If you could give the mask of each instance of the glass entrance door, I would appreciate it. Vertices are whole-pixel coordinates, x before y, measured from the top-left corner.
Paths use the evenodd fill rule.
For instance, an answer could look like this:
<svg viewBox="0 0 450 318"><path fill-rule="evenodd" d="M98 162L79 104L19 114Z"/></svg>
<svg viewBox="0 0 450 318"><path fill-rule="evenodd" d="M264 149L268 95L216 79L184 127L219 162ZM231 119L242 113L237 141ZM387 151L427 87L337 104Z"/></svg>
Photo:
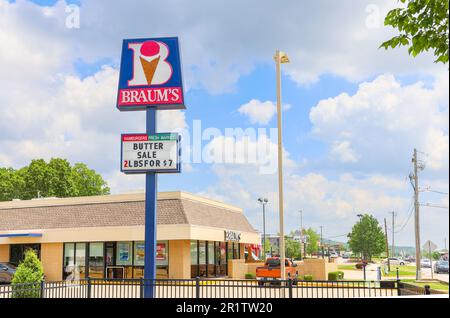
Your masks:
<svg viewBox="0 0 450 318"><path fill-rule="evenodd" d="M215 260L216 262L216 275L219 276L226 276L227 274L227 266L226 247L226 243L224 242L217 242L216 245L216 252L215 250L216 256Z"/></svg>

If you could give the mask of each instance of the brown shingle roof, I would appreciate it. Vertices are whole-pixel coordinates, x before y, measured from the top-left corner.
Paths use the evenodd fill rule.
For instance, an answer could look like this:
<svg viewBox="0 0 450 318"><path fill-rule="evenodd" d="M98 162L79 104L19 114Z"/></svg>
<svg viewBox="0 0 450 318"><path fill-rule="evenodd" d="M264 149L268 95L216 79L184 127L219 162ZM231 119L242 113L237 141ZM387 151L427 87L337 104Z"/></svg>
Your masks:
<svg viewBox="0 0 450 318"><path fill-rule="evenodd" d="M43 229L92 227L127 226L135 226L144 225L144 218L145 202L141 200L136 201L96 203L52 206L50 202L47 206L13 208L0 209L0 231ZM255 232L243 213L202 202L183 198L179 199L168 199L158 200L157 224L187 224L222 228L240 231Z"/></svg>

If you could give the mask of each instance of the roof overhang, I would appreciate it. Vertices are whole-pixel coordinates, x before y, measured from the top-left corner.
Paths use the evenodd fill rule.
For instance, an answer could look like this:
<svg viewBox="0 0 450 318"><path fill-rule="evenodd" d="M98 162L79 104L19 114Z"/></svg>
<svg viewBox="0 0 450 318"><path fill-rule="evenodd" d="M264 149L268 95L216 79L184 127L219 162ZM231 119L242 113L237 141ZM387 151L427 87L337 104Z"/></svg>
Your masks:
<svg viewBox="0 0 450 318"><path fill-rule="evenodd" d="M0 238L7 238L24 237L42 237L42 233L8 233L6 234L0 234Z"/></svg>

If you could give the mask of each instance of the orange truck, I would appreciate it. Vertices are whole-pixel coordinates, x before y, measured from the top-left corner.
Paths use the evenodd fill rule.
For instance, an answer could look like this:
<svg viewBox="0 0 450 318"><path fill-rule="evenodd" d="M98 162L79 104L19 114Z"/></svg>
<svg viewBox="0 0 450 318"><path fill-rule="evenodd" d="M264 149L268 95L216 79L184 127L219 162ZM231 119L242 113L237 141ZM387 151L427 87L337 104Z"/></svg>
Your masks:
<svg viewBox="0 0 450 318"><path fill-rule="evenodd" d="M267 283L276 283L281 279L280 262L280 257L272 257L266 259L264 266L256 268L256 277L258 281L258 285L262 286ZM285 270L286 276L285 274L286 279L292 279L294 284L297 284L298 280L298 274L297 265L289 259L285 259Z"/></svg>

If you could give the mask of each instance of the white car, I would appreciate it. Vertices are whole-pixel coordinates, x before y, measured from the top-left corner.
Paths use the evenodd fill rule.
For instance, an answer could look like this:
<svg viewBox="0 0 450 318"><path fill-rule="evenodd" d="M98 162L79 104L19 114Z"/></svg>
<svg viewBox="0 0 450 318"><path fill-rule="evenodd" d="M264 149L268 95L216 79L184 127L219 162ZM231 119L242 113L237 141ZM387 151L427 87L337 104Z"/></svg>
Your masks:
<svg viewBox="0 0 450 318"><path fill-rule="evenodd" d="M421 259L421 262L420 263L422 268L431 268L432 266L432 261L431 263L430 259Z"/></svg>
<svg viewBox="0 0 450 318"><path fill-rule="evenodd" d="M339 257L337 253L335 252L331 252L330 255L331 258L338 258Z"/></svg>
<svg viewBox="0 0 450 318"><path fill-rule="evenodd" d="M392 265L397 265L402 266L407 264L408 262L404 260L397 258L391 257L393 258L389 258L389 264ZM388 262L388 260L386 259L382 261L384 262L382 263L387 264Z"/></svg>

